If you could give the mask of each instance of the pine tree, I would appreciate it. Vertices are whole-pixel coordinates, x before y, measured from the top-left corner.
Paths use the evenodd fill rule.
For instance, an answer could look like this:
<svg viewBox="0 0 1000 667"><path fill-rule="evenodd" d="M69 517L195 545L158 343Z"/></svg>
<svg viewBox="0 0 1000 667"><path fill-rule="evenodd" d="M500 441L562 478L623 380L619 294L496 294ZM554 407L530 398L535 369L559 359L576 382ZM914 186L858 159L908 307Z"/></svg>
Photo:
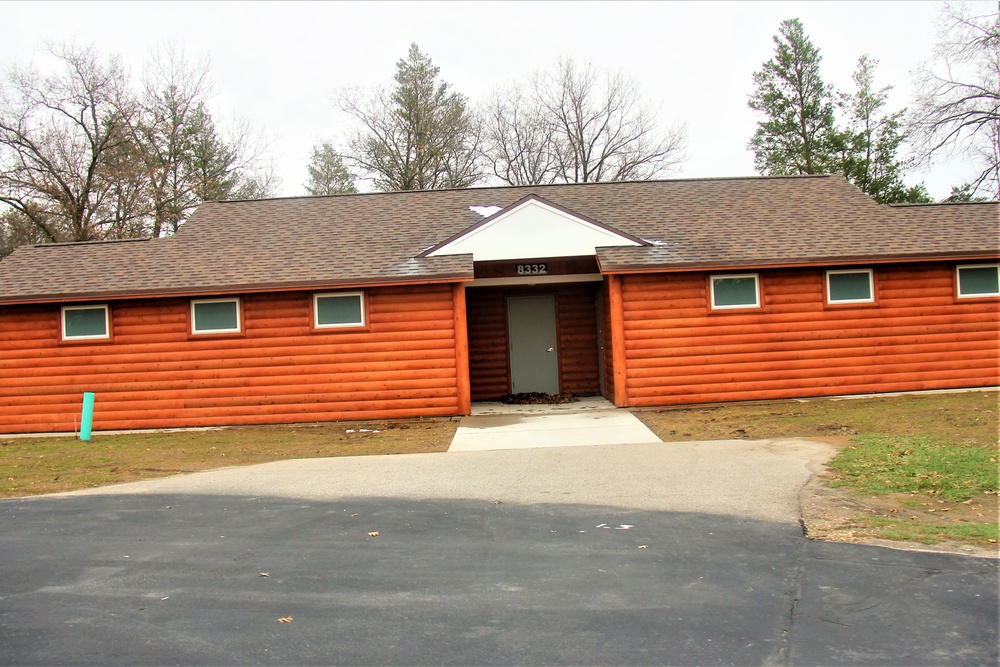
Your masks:
<svg viewBox="0 0 1000 667"><path fill-rule="evenodd" d="M341 99L341 108L361 122L363 129L351 140L348 160L374 178L376 188L384 191L465 188L479 180L482 171L476 159L479 132L475 117L468 111L466 98L450 89L449 84L438 80L439 68L412 43L407 58L398 61L394 87L390 92L382 88L366 101L347 95Z"/></svg>
<svg viewBox="0 0 1000 667"><path fill-rule="evenodd" d="M853 77L856 92L841 96L841 106L847 116L848 126L842 133L838 133L840 153L839 171L860 189L880 203L918 203L932 201L923 185L907 187L902 178L906 165L896 157L906 136L901 126L905 108L887 115L883 110L891 85L875 90L874 85L874 71L879 62L862 54Z"/></svg>
<svg viewBox="0 0 1000 667"><path fill-rule="evenodd" d="M311 161L308 166L309 180L305 185L306 192L310 195L320 195L353 194L358 192L354 182L354 177L350 174L341 157L330 143L324 142L313 148Z"/></svg>
<svg viewBox="0 0 1000 667"><path fill-rule="evenodd" d="M753 75L755 89L748 101L748 107L765 115L765 119L758 122L757 129L747 147L755 153L755 167L759 173L770 175L814 174L827 172L831 166L831 153L835 143L833 90L824 83L819 71L820 53L805 34L801 23L797 18L782 21L778 35L774 36L775 56Z"/></svg>

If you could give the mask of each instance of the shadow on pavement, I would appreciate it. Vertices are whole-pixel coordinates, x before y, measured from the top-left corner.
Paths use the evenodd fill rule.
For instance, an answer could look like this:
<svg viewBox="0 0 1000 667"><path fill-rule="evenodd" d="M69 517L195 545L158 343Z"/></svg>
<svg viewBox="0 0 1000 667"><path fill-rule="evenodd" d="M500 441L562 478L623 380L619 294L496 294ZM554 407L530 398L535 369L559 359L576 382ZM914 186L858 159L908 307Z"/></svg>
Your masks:
<svg viewBox="0 0 1000 667"><path fill-rule="evenodd" d="M523 505L457 500L344 499L335 501L302 501L269 497L177 495L99 495L0 501L0 664L53 664L398 664L995 664L997 660L997 562L991 560L807 541L793 525L694 513L639 511L584 505Z"/></svg>

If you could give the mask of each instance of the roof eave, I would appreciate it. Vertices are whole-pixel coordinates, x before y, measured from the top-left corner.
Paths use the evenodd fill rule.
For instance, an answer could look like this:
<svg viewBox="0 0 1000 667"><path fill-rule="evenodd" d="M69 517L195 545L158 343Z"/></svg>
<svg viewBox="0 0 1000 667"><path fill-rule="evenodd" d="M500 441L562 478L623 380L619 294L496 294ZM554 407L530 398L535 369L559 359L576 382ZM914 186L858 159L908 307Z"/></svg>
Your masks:
<svg viewBox="0 0 1000 667"><path fill-rule="evenodd" d="M444 284L462 282L471 282L474 278L473 271L408 277L356 278L345 280L309 281L290 283L266 283L231 285L217 285L196 288L98 291L67 294L37 294L12 297L0 297L0 306L57 303L73 303L118 300L135 300L147 298L187 298L205 296L245 294L269 292L313 291L319 289L335 289L378 287L402 285Z"/></svg>
<svg viewBox="0 0 1000 667"><path fill-rule="evenodd" d="M622 264L609 267L602 265L598 255L599 270L606 275L618 274L684 272L706 270L733 270L791 268L844 265L906 263L916 263L930 261L972 261L997 260L1000 256L995 250L990 252L955 252L912 255L908 254L871 256L871 255L815 257L786 260L763 260L748 262L718 261L714 262L664 263L646 263Z"/></svg>

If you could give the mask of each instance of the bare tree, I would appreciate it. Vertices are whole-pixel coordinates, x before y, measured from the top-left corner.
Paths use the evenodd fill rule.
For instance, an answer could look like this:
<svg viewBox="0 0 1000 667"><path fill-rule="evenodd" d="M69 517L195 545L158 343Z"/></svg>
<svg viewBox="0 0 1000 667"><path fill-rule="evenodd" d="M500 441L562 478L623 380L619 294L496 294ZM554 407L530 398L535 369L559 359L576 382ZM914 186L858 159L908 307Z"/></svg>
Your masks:
<svg viewBox="0 0 1000 667"><path fill-rule="evenodd" d="M31 68L12 67L0 95L0 200L22 215L40 230L48 241L80 241L115 237L131 224L135 209L122 202L118 180L124 172L129 172L130 136L128 126L136 107L128 92L126 74L116 58L101 61L92 48L68 46L48 49L61 63L63 70L55 76L43 77Z"/></svg>
<svg viewBox="0 0 1000 667"><path fill-rule="evenodd" d="M143 77L140 101L141 114L137 115L131 127L143 169L141 181L145 186L151 223L151 236L158 237L165 233L175 232L187 213L200 201L193 191L188 162L192 147L192 125L201 109L205 96L210 94L207 59L190 64L178 48L172 45L153 52L147 63Z"/></svg>
<svg viewBox="0 0 1000 667"><path fill-rule="evenodd" d="M525 94L522 86L508 85L495 91L484 105L482 111L483 141L481 149L486 162L491 165L494 175L502 182L511 185L548 184L555 182L559 176L555 125L546 116L538 104Z"/></svg>
<svg viewBox="0 0 1000 667"><path fill-rule="evenodd" d="M474 184L480 177L477 147L479 132L475 117L468 111L465 97L450 90L449 84L438 81L439 68L412 43L406 59L398 60L394 88L377 90L367 97L356 91L345 91L340 96L339 102L341 109L358 120L363 128L352 138L346 157L354 167L374 179L376 188L383 191L461 188Z"/></svg>
<svg viewBox="0 0 1000 667"><path fill-rule="evenodd" d="M683 126L661 127L654 112L644 102L636 82L620 72L602 74L589 64L578 66L572 59L560 59L553 70L534 73L524 96L510 88L496 92L484 108L486 123L484 153L498 179L511 184L643 180L671 173L685 158L685 131Z"/></svg>
<svg viewBox="0 0 1000 667"><path fill-rule="evenodd" d="M12 209L8 209L0 214L0 258L7 255L19 246L23 245L43 243L46 239L41 229L20 212Z"/></svg>
<svg viewBox="0 0 1000 667"><path fill-rule="evenodd" d="M205 105L210 92L207 62L191 64L178 49L170 48L155 54L149 62L140 91L137 95L117 58L100 59L93 47L69 46L49 49L59 66L55 74L45 77L33 68L13 67L0 91L0 202L17 213L17 234L7 234L7 239L30 241L35 237L19 231L25 220L36 227L43 240L51 242L99 240L156 236L172 233L199 203L205 199L256 198L269 195L274 183L273 172L260 168L263 145L245 121L234 122L223 136ZM6 230L16 229L7 219Z"/></svg>
<svg viewBox="0 0 1000 667"><path fill-rule="evenodd" d="M962 3L947 3L944 8L941 32L935 48L935 62L921 67L917 73L918 89L910 122L914 134L920 138L919 155L925 163L940 154L959 154L971 159L977 171L963 188L970 193L988 193L995 198L1000 199L1000 71L1000 2L969 5ZM991 5L997 9L995 13L987 10ZM983 7L980 13L974 12L974 7Z"/></svg>
<svg viewBox="0 0 1000 667"><path fill-rule="evenodd" d="M209 79L210 64L206 58L192 63L178 47L169 45L152 54L144 74L139 113L135 115L131 128L142 168L139 183L145 190L150 232L153 237L175 233L180 225L204 199L257 198L268 196L273 188L273 175L261 170L260 162L267 144L244 120L235 120L228 136L222 138L206 103L215 91Z"/></svg>
<svg viewBox="0 0 1000 667"><path fill-rule="evenodd" d="M585 182L641 180L672 171L684 158L684 130L681 126L659 130L654 114L644 105L637 84L620 72L606 74L603 78L589 63L580 68L571 60L560 60L555 71L535 75L533 85L536 96L557 132L557 157L560 180L568 182Z"/></svg>

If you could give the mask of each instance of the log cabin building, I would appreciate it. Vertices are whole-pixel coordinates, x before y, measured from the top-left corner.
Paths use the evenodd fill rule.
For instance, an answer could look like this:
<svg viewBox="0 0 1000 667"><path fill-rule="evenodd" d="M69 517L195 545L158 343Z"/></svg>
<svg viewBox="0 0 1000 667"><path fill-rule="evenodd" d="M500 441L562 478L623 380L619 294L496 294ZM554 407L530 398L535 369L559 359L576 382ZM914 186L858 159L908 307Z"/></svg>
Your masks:
<svg viewBox="0 0 1000 667"><path fill-rule="evenodd" d="M173 237L131 241L40 245L20 248L0 263L0 433L74 431L83 392L95 392L94 430L304 422L469 414L471 403L519 392L602 394L619 406L648 406L997 386L1000 327L1000 203L880 206L839 176L800 176L506 187L204 203Z"/></svg>

